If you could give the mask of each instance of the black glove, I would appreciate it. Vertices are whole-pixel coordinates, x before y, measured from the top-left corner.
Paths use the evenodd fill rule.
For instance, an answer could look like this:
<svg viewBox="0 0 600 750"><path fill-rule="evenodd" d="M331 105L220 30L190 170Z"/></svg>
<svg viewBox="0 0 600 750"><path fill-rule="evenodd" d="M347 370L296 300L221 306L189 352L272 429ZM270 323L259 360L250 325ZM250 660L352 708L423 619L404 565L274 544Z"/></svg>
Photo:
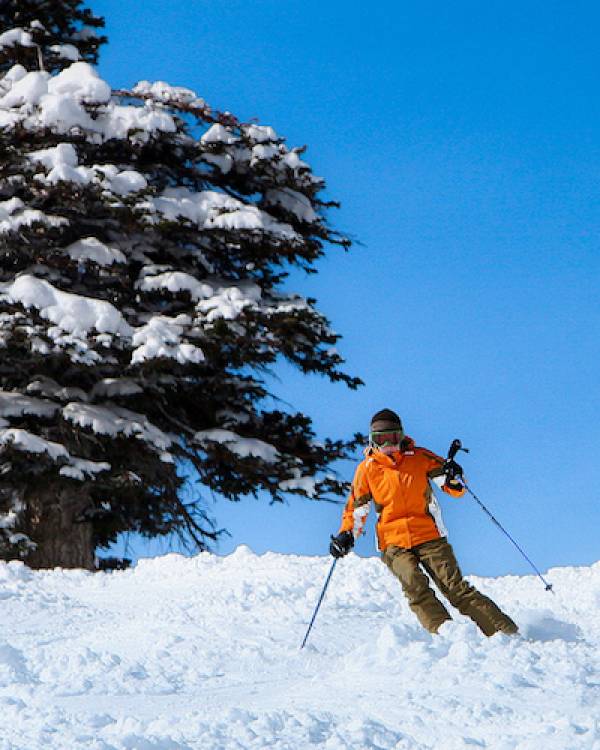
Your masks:
<svg viewBox="0 0 600 750"><path fill-rule="evenodd" d="M452 459L447 459L442 467L442 469L446 476L446 483L451 484L457 477L462 477L463 473L463 469L457 462Z"/></svg>
<svg viewBox="0 0 600 750"><path fill-rule="evenodd" d="M354 545L354 537L351 531L344 531L336 536L331 535L331 540L329 548L330 554L337 559L344 557L351 550Z"/></svg>

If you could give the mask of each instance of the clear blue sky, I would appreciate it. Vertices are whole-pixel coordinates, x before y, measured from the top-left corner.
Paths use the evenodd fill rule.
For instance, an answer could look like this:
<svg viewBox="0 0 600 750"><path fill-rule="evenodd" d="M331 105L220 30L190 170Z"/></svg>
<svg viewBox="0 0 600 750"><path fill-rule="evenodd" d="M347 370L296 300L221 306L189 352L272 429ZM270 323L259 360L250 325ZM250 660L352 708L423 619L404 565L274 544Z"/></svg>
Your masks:
<svg viewBox="0 0 600 750"><path fill-rule="evenodd" d="M90 7L106 17L109 45L102 50L100 73L114 86L128 86L143 78L191 87L214 107L273 126L293 145L309 144L306 158L328 182L328 196L343 202L331 222L363 243L346 254L333 249L315 277L294 277L293 289L318 298L320 307L343 337L339 347L350 371L367 383L358 393L281 368L278 394L313 417L319 435L346 436L367 428L370 415L382 407L394 407L417 442L441 453L458 436L472 452L462 460L473 488L540 566L589 564L600 558L600 492L596 483L600 438L599 235L600 115L600 8L591 2L391 2L237 0L188 2L93 0ZM340 508L293 499L286 507L251 500L236 504L208 501L218 521L233 534L217 548L223 555L244 542L257 552L269 550L325 555L330 532L337 530ZM472 501L442 499L449 533L465 572L489 575L530 572L528 566ZM132 541L133 557L166 548ZM371 534L356 547L359 554L376 554Z"/></svg>

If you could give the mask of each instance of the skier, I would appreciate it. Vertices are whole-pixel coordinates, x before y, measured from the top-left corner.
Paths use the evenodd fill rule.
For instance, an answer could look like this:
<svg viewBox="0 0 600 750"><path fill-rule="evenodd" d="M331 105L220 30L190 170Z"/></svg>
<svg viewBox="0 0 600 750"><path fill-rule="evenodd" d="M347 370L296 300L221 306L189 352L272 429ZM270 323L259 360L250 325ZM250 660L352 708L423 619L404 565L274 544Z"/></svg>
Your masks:
<svg viewBox="0 0 600 750"><path fill-rule="evenodd" d="M363 530L372 500L378 513L377 538L383 561L399 580L411 608L423 626L431 633L436 633L444 622L451 619L449 612L432 590L427 574L450 603L463 614L470 617L487 637L499 632L512 635L518 632L517 625L492 601L478 591L463 578L452 548L447 540L440 509L429 481L434 480L446 493L459 498L466 492L458 477L463 474L460 467L454 460L446 460L423 448L417 447L412 439L405 436L400 418L389 408L376 413L371 420L368 446L365 459L357 466L338 535L331 538L330 553L336 558L346 556Z"/></svg>

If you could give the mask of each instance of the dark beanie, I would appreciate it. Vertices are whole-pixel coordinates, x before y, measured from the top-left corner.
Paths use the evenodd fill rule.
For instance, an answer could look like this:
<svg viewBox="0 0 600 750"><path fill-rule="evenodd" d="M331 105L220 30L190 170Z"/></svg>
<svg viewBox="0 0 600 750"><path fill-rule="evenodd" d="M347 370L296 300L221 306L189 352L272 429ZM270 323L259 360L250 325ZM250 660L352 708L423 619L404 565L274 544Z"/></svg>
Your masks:
<svg viewBox="0 0 600 750"><path fill-rule="evenodd" d="M393 411L389 409L384 409L374 414L371 420L370 427L371 431L384 431L388 430L393 431L403 431L402 424L399 416Z"/></svg>

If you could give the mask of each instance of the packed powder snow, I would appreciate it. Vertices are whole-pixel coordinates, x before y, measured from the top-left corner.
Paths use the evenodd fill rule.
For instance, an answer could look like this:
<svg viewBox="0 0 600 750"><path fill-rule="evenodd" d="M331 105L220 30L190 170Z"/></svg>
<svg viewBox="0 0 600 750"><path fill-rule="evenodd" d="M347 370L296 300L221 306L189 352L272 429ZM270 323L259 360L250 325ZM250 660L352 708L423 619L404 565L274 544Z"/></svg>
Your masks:
<svg viewBox="0 0 600 750"><path fill-rule="evenodd" d="M494 750L598 750L600 746L600 626L597 615L600 599L600 562L590 567L549 570L556 595L547 594L537 577L470 578L520 623L521 637L498 635L488 639L458 613L435 637L421 629L405 602L397 582L378 559L350 555L339 563L306 648L299 649L332 558L266 554L259 557L243 547L225 558L203 553L191 559L176 555L140 562L134 570L110 573L60 571L33 572L20 563L0 563L2 614L0 657L1 750L251 750L267 748L277 750L457 750L462 747Z"/></svg>

